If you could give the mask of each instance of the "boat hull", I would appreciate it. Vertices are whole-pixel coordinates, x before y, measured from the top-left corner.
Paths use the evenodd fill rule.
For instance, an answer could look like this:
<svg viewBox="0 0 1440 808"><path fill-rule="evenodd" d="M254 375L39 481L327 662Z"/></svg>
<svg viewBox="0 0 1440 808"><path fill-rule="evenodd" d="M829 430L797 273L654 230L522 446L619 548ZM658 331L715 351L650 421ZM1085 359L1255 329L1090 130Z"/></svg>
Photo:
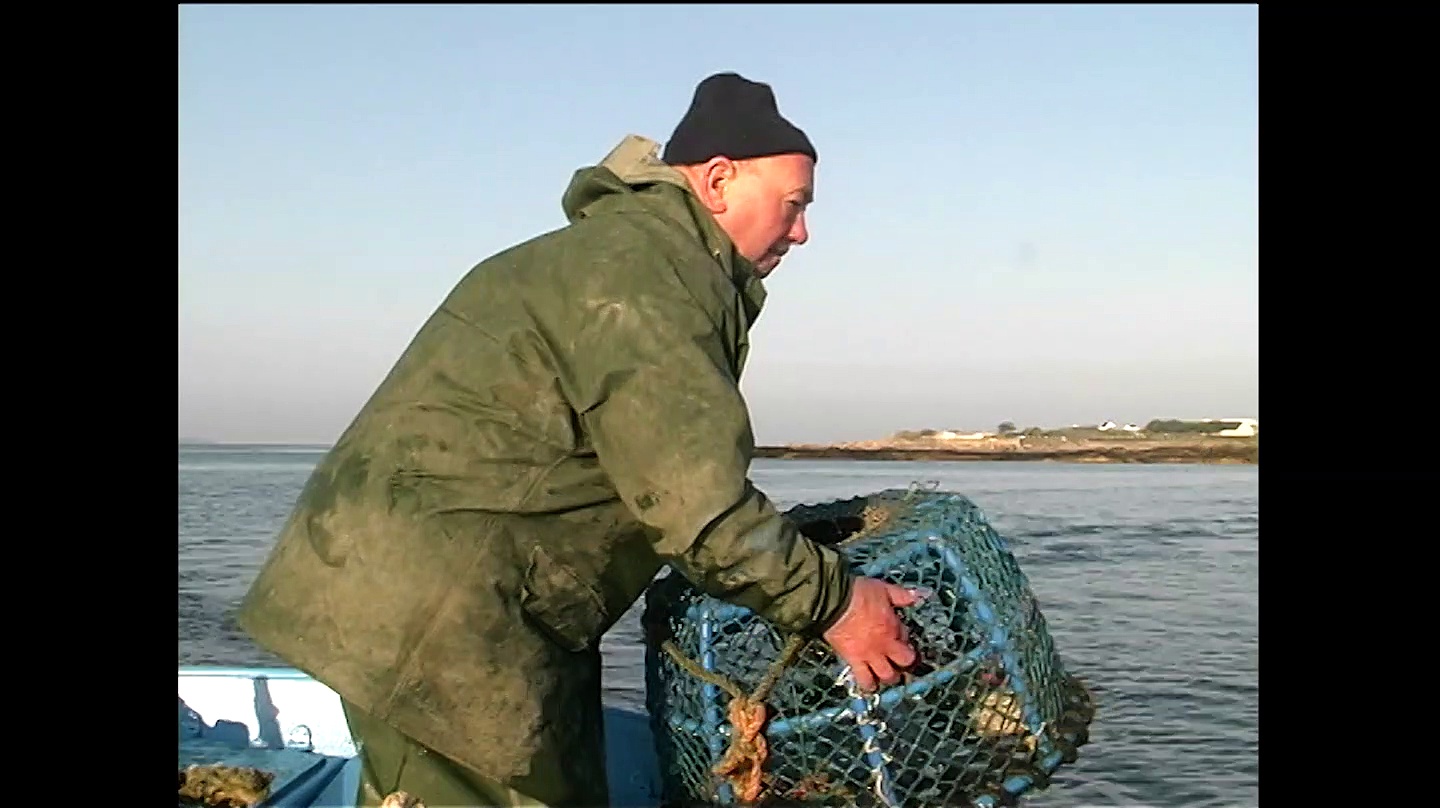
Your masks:
<svg viewBox="0 0 1440 808"><path fill-rule="evenodd" d="M354 744L337 695L328 687L294 668L183 666L179 668L180 730L180 765L203 763L251 766L275 773L268 798L256 808L353 808L361 774ZM660 791L648 720L644 712L609 704L605 709L609 785L613 808L658 808Z"/></svg>

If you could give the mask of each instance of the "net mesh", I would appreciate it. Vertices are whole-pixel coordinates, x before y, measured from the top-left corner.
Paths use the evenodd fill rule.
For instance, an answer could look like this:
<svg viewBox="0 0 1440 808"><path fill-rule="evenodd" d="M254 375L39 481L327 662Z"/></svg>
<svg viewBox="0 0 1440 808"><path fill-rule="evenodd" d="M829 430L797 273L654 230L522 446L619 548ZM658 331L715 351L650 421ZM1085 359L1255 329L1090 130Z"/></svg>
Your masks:
<svg viewBox="0 0 1440 808"><path fill-rule="evenodd" d="M647 699L663 783L663 804L670 807L736 804L912 807L946 805L989 807L1015 804L1023 794L1048 787L1050 776L1086 742L1095 707L1085 684L1065 671L1028 582L1004 540L988 524L977 507L962 495L914 487L793 508L787 513L808 537L841 549L855 572L935 593L919 604L899 610L920 658L901 683L869 695L860 692L826 643L782 635L750 611L707 596L674 572L654 582L647 594L645 611Z"/></svg>

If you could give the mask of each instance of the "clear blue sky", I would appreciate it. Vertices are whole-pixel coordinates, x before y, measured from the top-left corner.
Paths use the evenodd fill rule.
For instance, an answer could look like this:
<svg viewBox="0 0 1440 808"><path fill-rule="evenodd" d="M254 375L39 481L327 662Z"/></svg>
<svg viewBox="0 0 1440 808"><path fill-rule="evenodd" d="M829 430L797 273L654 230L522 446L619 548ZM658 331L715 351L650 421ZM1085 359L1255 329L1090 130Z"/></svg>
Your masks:
<svg viewBox="0 0 1440 808"><path fill-rule="evenodd" d="M666 141L700 78L726 69L773 84L783 113L808 132L820 153L810 238L767 282L770 294L743 384L760 442L855 440L921 427L990 430L1003 420L1042 426L1173 417L1258 417L1258 12L1255 6L689 6L194 6L181 9L179 35L179 429L181 436L233 441L329 442L337 437L434 307L471 265L512 244L563 224L559 198L574 169L597 161L627 132Z"/></svg>

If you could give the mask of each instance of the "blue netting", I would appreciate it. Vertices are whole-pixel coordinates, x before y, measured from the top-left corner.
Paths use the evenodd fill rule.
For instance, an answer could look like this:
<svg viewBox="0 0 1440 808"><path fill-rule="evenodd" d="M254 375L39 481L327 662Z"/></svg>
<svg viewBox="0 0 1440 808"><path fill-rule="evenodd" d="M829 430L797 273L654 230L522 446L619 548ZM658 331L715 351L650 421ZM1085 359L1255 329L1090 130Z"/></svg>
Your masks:
<svg viewBox="0 0 1440 808"><path fill-rule="evenodd" d="M839 548L859 573L933 591L935 596L901 611L921 660L901 684L867 695L859 693L826 643L783 636L747 610L704 595L675 572L652 584L645 607L647 695L667 806L735 805L748 788L743 765L728 777L715 772L729 753L761 751L761 803L909 808L966 804L984 808L1012 804L1025 793L1046 787L1055 769L1076 759L1076 749L1086 742L1095 707L1085 685L1065 671L1026 579L1008 547L969 500L957 494L911 488L791 509L788 513L807 536ZM746 720L736 693L765 702L769 714L759 738L744 740Z"/></svg>

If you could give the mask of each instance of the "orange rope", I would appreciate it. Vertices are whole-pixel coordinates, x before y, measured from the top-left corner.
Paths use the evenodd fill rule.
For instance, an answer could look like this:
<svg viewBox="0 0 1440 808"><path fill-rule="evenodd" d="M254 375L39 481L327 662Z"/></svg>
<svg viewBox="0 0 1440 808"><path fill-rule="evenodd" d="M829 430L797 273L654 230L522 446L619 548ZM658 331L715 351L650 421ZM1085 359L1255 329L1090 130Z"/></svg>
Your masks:
<svg viewBox="0 0 1440 808"><path fill-rule="evenodd" d="M743 803L753 803L758 800L763 789L763 767L768 757L768 744L762 732L768 716L765 700L781 675L808 643L808 639L796 634L791 638L752 694L746 695L739 686L722 676L704 669L693 660L686 657L671 640L664 641L663 647L683 669L705 682L716 685L731 696L727 711L731 732L730 743L722 760L712 770L716 775L726 778Z"/></svg>
<svg viewBox="0 0 1440 808"><path fill-rule="evenodd" d="M763 766L768 756L768 744L762 732L768 712L764 703L745 698L734 698L729 702L728 717L732 727L731 741L723 760L713 768L714 773L728 779L739 800L745 803L752 803L759 799L762 789Z"/></svg>

